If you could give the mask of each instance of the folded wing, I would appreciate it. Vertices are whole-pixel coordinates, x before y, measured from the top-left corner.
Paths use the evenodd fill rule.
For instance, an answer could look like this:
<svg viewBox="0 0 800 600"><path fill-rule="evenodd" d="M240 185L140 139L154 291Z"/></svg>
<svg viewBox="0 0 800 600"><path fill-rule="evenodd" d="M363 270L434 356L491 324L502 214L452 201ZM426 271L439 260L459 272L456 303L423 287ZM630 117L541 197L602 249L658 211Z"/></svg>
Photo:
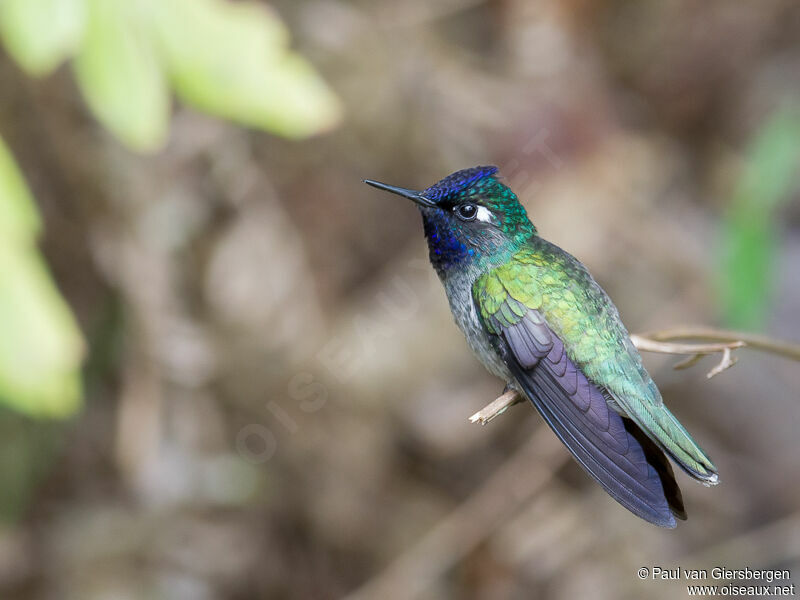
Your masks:
<svg viewBox="0 0 800 600"><path fill-rule="evenodd" d="M633 513L650 522L663 527L675 527L675 517L685 518L681 496L669 463L659 448L652 444L633 422L625 419L609 407L605 394L585 376L568 357L562 342L550 328L539 311L515 304L512 310L496 311L490 330L497 332L492 340L523 392L528 396L545 420L585 470L600 483L609 494ZM479 314L488 314L479 306Z"/></svg>

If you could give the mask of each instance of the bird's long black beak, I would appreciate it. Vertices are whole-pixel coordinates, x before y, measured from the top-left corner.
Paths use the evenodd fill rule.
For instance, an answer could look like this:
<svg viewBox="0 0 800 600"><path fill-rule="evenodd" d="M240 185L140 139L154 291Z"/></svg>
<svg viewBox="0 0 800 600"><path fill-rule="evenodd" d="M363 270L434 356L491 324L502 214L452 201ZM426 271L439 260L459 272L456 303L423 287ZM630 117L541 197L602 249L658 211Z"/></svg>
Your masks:
<svg viewBox="0 0 800 600"><path fill-rule="evenodd" d="M434 202L422 195L422 192L390 185L373 180L365 179L364 183L379 189L393 193L409 199L420 205L430 207L436 206L435 202Z"/></svg>

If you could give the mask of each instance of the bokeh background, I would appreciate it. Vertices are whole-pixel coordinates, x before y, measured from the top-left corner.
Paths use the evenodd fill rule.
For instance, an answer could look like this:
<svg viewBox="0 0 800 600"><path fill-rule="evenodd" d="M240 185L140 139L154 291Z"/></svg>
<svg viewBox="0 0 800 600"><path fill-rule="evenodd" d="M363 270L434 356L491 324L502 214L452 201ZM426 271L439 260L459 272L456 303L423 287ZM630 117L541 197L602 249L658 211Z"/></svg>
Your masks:
<svg viewBox="0 0 800 600"><path fill-rule="evenodd" d="M672 371L674 357L644 356L668 404L714 458L723 483L709 490L679 475L690 519L672 531L659 530L631 516L584 476L529 406L519 405L483 428L466 419L503 390L468 352L428 263L419 218L412 206L361 184L364 176L419 189L460 168L495 163L522 199L541 234L580 257L614 298L631 332L700 324L746 329L800 341L800 117L800 6L796 2L515 0L277 0L267 4L218 0L0 0L0 521L0 598L26 599L475 598L685 598L685 583L638 579L639 567L800 568L800 364L743 349L734 368L707 382L713 358L688 371Z"/></svg>

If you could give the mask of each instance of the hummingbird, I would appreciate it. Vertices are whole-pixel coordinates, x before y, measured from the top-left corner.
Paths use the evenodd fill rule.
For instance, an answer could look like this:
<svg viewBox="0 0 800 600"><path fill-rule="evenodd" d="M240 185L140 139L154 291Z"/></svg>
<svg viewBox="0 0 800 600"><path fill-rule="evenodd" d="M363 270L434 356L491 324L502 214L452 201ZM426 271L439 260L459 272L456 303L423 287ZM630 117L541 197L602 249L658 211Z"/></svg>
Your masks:
<svg viewBox="0 0 800 600"><path fill-rule="evenodd" d="M420 211L431 262L444 287L455 322L486 369L530 401L582 468L624 507L651 524L674 529L677 519L686 520L686 509L668 457L694 479L706 485L718 484L718 470L665 404L619 316L617 308L579 260L540 236L514 192L502 182L496 166L480 166L455 172L420 192L367 179L367 184L414 201Z"/></svg>

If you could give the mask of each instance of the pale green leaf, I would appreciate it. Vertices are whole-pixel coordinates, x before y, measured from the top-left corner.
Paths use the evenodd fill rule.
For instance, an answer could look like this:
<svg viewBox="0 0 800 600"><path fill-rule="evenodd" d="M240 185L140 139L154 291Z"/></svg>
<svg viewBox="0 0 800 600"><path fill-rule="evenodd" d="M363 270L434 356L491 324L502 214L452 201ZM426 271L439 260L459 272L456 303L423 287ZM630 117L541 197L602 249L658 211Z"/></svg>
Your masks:
<svg viewBox="0 0 800 600"><path fill-rule="evenodd" d="M184 102L205 112L292 138L304 137L331 128L342 117L339 101L306 60L288 50L288 33L278 18L264 7L251 3L232 3L219 0L168 0L157 5L156 22L160 44L174 89Z"/></svg>
<svg viewBox="0 0 800 600"><path fill-rule="evenodd" d="M69 309L55 287L43 261L35 247L0 240L0 400L18 411L34 416L63 417L73 414L80 405L81 395L80 365L83 355L83 341Z"/></svg>
<svg viewBox="0 0 800 600"><path fill-rule="evenodd" d="M36 206L9 150L0 137L0 238L19 242L32 244L40 228L40 222Z"/></svg>
<svg viewBox="0 0 800 600"><path fill-rule="evenodd" d="M99 120L123 142L133 149L143 151L152 151L162 147L167 137L170 106L169 90L154 45L146 3L111 0L87 0L88 20L83 43L74 61L74 67L78 84L90 107Z"/></svg>
<svg viewBox="0 0 800 600"><path fill-rule="evenodd" d="M0 0L0 33L9 52L30 75L39 76L52 72L60 63L71 55L79 45L83 32L86 17L85 0Z"/></svg>
<svg viewBox="0 0 800 600"><path fill-rule="evenodd" d="M36 246L39 221L37 209L21 175L5 145L0 139L0 401L24 413L40 416L65 416L74 412L80 404L81 388L79 371L83 353L82 337L68 307L56 289Z"/></svg>

